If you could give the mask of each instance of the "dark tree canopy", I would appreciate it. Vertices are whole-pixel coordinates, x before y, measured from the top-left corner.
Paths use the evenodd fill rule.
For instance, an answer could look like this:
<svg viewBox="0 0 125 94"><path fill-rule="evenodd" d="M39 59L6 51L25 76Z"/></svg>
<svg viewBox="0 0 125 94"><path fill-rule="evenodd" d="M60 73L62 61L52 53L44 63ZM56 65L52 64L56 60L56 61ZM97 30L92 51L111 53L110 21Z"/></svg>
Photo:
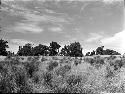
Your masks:
<svg viewBox="0 0 125 94"><path fill-rule="evenodd" d="M49 52L47 51L49 51L49 47L48 46L39 44L39 45L34 47L33 50L33 55L35 56L42 55L47 56Z"/></svg>
<svg viewBox="0 0 125 94"><path fill-rule="evenodd" d="M7 53L6 48L10 48L9 47L7 44L8 42L2 39L0 41L0 55L7 56Z"/></svg>
<svg viewBox="0 0 125 94"><path fill-rule="evenodd" d="M50 44L49 49L49 56L54 56L58 54L59 52L59 48L61 47L57 42L53 42L53 40Z"/></svg>
<svg viewBox="0 0 125 94"><path fill-rule="evenodd" d="M60 55L65 56L70 56L69 44L67 47L65 44L64 48L61 49Z"/></svg>
<svg viewBox="0 0 125 94"><path fill-rule="evenodd" d="M76 43L71 43L71 44L67 46L65 45L63 49L62 47L60 54L64 56L78 57L82 57L83 56L82 52L82 48L79 42L74 42Z"/></svg>
<svg viewBox="0 0 125 94"><path fill-rule="evenodd" d="M32 56L33 54L32 50L33 52L33 48L31 44L29 43L28 43L26 44L22 47L23 46L19 46L19 51L17 53L18 55L23 56Z"/></svg>
<svg viewBox="0 0 125 94"><path fill-rule="evenodd" d="M100 46L102 47L98 47L95 52L93 49L93 52L88 52L87 51L86 56L99 55L122 55L116 51L109 49L103 50L104 46Z"/></svg>
<svg viewBox="0 0 125 94"><path fill-rule="evenodd" d="M100 46L102 47L98 47L96 50L96 55L103 55L103 50L104 46Z"/></svg>
<svg viewBox="0 0 125 94"><path fill-rule="evenodd" d="M91 52L87 52L85 56L91 56Z"/></svg>

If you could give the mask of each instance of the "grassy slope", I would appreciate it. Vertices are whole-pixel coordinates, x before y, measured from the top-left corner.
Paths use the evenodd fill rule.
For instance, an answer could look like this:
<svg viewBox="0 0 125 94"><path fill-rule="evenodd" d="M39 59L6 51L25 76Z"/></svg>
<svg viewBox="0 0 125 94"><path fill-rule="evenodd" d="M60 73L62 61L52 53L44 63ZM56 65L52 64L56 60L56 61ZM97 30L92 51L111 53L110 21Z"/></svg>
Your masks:
<svg viewBox="0 0 125 94"><path fill-rule="evenodd" d="M17 92L42 92L40 93L47 92L54 92L61 93L59 92L67 93L67 92L71 93L75 92L77 93L96 94L102 92L110 92L114 93L118 92L120 93L125 92L125 81L124 83L125 77L125 67L124 69L125 58L120 59L122 58L116 57L96 57L98 56L92 57L75 58L67 57L51 57L47 56L49 57L18 57L11 59L13 58L6 58L4 61L3 56L0 63L1 68L0 70L1 76L0 78L6 80L6 77L2 71L6 69L7 71L7 77L15 79L11 81L12 82L14 83L10 83L11 86L13 86L12 89L13 90L6 88L9 87L7 83L4 87L6 89L1 89L3 87L0 87L0 93L1 92L6 92L4 91L12 92L10 91ZM20 84L20 81L22 76L26 78L22 81L26 84ZM122 63L122 66L120 67L119 63ZM5 82L11 82L10 79ZM27 84L31 88L26 87ZM1 80L2 83L5 80ZM8 75L11 73L13 75ZM24 87L25 88L27 89L25 91ZM16 68L16 70L13 69ZM18 78L18 79L15 78L19 77ZM15 81L18 80L20 80L19 81Z"/></svg>

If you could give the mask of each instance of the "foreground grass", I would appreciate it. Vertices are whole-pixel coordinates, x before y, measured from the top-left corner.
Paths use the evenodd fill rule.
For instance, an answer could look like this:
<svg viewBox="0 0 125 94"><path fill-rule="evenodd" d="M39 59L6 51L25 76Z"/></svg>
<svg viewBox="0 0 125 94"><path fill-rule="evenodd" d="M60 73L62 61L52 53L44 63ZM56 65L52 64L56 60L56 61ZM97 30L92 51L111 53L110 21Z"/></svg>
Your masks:
<svg viewBox="0 0 125 94"><path fill-rule="evenodd" d="M96 56L97 57L89 58L81 58L61 57L26 57L6 57L4 61L0 61L0 92L3 93L37 93L35 92L42 93L74 93L95 94L101 94L102 92L113 93L125 93L125 69L124 67L125 59L124 57L118 58L115 56L106 57L102 57Z"/></svg>

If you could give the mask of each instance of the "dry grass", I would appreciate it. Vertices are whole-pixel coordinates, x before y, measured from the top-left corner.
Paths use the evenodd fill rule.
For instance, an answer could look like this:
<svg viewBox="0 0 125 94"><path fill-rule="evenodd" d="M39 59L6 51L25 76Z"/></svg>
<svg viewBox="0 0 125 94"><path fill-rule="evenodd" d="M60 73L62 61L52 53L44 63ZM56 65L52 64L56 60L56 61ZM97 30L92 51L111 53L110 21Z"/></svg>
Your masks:
<svg viewBox="0 0 125 94"><path fill-rule="evenodd" d="M123 57L121 58L113 56L109 57L96 57L88 58L90 57L82 58L61 57L47 57L43 56L45 57L6 57L5 60L0 61L0 92L3 93L11 93L13 92L18 93L16 92L23 93L31 93L35 92L44 93L74 93L95 94L100 94L101 92L118 93L125 93L125 67L124 69L125 58Z"/></svg>

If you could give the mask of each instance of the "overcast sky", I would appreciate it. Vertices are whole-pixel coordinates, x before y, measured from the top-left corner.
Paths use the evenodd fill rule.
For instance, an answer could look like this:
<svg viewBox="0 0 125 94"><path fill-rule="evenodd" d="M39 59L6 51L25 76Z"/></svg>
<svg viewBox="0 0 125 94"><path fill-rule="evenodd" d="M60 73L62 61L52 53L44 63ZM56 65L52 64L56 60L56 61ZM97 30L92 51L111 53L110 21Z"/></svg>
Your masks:
<svg viewBox="0 0 125 94"><path fill-rule="evenodd" d="M66 44L67 45L73 42L80 42L83 48L83 53L84 55L87 51L91 51L94 50L98 47L104 45L106 49L107 48L112 49L118 51L122 53L125 52L125 41L124 34L125 36L124 25L124 4L123 0L64 0L12 0L2 0L2 7L0 15L1 19L0 24L2 28L2 32L0 32L0 38L2 38L8 40L9 44L9 50L16 52L18 49L18 45L23 45L29 42L35 45L40 44L44 44L49 45L50 41L55 41L59 43L62 47Z"/></svg>

